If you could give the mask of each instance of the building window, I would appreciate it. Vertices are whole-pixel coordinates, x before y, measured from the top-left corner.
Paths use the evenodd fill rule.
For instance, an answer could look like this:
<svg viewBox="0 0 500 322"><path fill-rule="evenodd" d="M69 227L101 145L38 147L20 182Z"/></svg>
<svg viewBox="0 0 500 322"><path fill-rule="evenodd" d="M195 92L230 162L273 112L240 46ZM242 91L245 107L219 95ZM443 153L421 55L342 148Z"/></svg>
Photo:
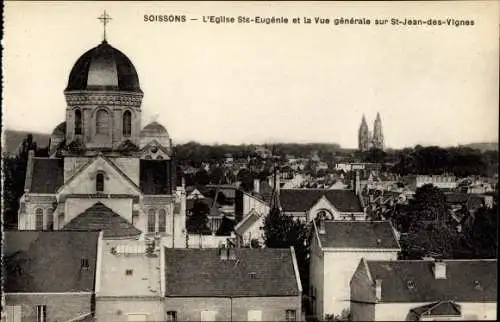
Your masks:
<svg viewBox="0 0 500 322"><path fill-rule="evenodd" d="M201 311L201 321L216 321L215 317L216 315L216 311Z"/></svg>
<svg viewBox="0 0 500 322"><path fill-rule="evenodd" d="M259 310L249 310L247 316L247 320L250 321L262 321L262 312Z"/></svg>
<svg viewBox="0 0 500 322"><path fill-rule="evenodd" d="M53 209L51 208L50 207L47 211L47 225L46 225L48 230L53 230L54 227L53 222Z"/></svg>
<svg viewBox="0 0 500 322"><path fill-rule="evenodd" d="M107 111L102 109L98 111L97 110L96 119L96 134L103 135L108 135L109 129L109 115Z"/></svg>
<svg viewBox="0 0 500 322"><path fill-rule="evenodd" d="M102 173L97 173L96 176L96 192L104 192L104 174Z"/></svg>
<svg viewBox="0 0 500 322"><path fill-rule="evenodd" d="M160 209L159 212L159 232L165 232L166 230L166 211L164 209Z"/></svg>
<svg viewBox="0 0 500 322"><path fill-rule="evenodd" d="M131 128L132 116L130 111L125 111L123 115L123 136L128 137L131 135Z"/></svg>
<svg viewBox="0 0 500 322"><path fill-rule="evenodd" d="M147 231L150 232L155 232L156 219L155 216L155 209L149 209L148 214L148 221L147 225L148 227Z"/></svg>
<svg viewBox="0 0 500 322"><path fill-rule="evenodd" d="M7 305L6 308L7 321L17 322L21 322L22 313L21 306L22 305L11 306Z"/></svg>
<svg viewBox="0 0 500 322"><path fill-rule="evenodd" d="M46 305L38 305L36 306L37 312L37 322L46 322L47 320L47 314Z"/></svg>
<svg viewBox="0 0 500 322"><path fill-rule="evenodd" d="M285 321L296 321L296 310L286 310L285 313Z"/></svg>
<svg viewBox="0 0 500 322"><path fill-rule="evenodd" d="M126 269L125 274L128 276L132 276L133 274L133 270L131 269Z"/></svg>
<svg viewBox="0 0 500 322"><path fill-rule="evenodd" d="M177 320L177 312L175 311L167 311L167 321L170 322L176 322Z"/></svg>
<svg viewBox="0 0 500 322"><path fill-rule="evenodd" d="M37 208L36 211L35 216L36 214L36 230L42 230L44 229L43 220L43 209L39 208Z"/></svg>
<svg viewBox="0 0 500 322"><path fill-rule="evenodd" d="M62 213L61 212L58 216L58 229L62 229L64 225L64 214Z"/></svg>
<svg viewBox="0 0 500 322"><path fill-rule="evenodd" d="M90 268L89 264L89 260L86 258L82 258L81 261L81 270L86 270Z"/></svg>
<svg viewBox="0 0 500 322"><path fill-rule="evenodd" d="M75 129L75 135L81 135L82 133L82 115L80 110L78 109L76 110L75 111L75 125L74 123Z"/></svg>

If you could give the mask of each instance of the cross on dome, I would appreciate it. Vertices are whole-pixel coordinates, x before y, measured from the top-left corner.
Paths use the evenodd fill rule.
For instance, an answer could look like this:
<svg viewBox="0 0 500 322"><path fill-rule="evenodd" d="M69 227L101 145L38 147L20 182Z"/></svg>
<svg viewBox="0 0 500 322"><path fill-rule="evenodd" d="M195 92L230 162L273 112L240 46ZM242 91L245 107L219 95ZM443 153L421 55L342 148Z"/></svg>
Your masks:
<svg viewBox="0 0 500 322"><path fill-rule="evenodd" d="M113 19L107 14L106 10L104 10L103 14L96 19L100 20L103 25L104 32L103 35L103 42L106 42L106 26L109 21Z"/></svg>

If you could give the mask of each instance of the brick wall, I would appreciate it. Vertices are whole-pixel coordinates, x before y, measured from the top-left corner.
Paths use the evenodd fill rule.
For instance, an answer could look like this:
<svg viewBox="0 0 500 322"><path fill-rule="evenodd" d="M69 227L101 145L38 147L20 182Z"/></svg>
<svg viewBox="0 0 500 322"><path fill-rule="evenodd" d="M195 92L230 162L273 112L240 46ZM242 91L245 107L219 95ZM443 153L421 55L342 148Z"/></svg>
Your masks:
<svg viewBox="0 0 500 322"><path fill-rule="evenodd" d="M91 312L91 299L92 295L90 293L72 294L33 294L25 295L20 293L18 294L10 294L6 295L6 305L10 306L21 305L22 322L37 322L37 305L46 305L47 321L56 322L64 322L87 313Z"/></svg>
<svg viewBox="0 0 500 322"><path fill-rule="evenodd" d="M244 321L248 320L248 310L255 310L261 311L261 321L283 321L285 318L285 310L296 310L296 316L299 321L301 317L301 300L299 295L294 297L260 297L228 298L166 298L165 303L165 312L172 311L177 311L177 321L193 321L200 320L202 311L217 311L215 319L219 321Z"/></svg>

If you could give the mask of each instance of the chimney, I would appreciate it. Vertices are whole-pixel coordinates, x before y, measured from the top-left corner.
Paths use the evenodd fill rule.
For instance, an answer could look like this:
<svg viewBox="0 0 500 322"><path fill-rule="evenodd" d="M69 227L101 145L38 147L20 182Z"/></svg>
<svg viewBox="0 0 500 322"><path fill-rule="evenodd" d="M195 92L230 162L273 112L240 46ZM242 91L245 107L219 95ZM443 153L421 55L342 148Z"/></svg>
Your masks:
<svg viewBox="0 0 500 322"><path fill-rule="evenodd" d="M181 180L181 185L183 189L184 191L185 189L186 184L185 181L185 177L183 176Z"/></svg>
<svg viewBox="0 0 500 322"><path fill-rule="evenodd" d="M253 185L254 187L254 192L256 193L260 193L260 180L259 178L255 178L254 181Z"/></svg>
<svg viewBox="0 0 500 322"><path fill-rule="evenodd" d="M435 279L446 279L446 264L440 260L436 260L433 267L434 275Z"/></svg>
<svg viewBox="0 0 500 322"><path fill-rule="evenodd" d="M356 172L355 187L355 191L356 195L358 195L359 196L361 191L361 187L360 176L358 169Z"/></svg>
<svg viewBox="0 0 500 322"><path fill-rule="evenodd" d="M325 224L325 220L324 218L320 218L318 225L318 233L321 234L325 234L326 232Z"/></svg>
<svg viewBox="0 0 500 322"><path fill-rule="evenodd" d="M376 300L379 301L381 300L382 289L381 288L382 280L378 279L377 279L375 281L375 292Z"/></svg>

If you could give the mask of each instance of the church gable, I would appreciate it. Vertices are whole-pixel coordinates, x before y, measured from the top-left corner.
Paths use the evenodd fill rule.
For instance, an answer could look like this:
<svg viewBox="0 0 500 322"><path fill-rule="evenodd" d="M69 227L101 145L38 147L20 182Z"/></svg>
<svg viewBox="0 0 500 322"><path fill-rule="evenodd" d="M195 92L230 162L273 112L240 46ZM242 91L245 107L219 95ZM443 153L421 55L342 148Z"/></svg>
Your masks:
<svg viewBox="0 0 500 322"><path fill-rule="evenodd" d="M74 175L64 186L60 188L58 193L63 195L70 194L124 194L139 195L140 191L137 185L129 178L114 164L101 156L98 156L94 161L89 163Z"/></svg>
<svg viewBox="0 0 500 322"><path fill-rule="evenodd" d="M310 219L314 219L319 215L324 215L328 217L328 219L335 220L341 219L339 217L339 212L329 200L324 196L322 196L311 208L309 211L309 215Z"/></svg>

